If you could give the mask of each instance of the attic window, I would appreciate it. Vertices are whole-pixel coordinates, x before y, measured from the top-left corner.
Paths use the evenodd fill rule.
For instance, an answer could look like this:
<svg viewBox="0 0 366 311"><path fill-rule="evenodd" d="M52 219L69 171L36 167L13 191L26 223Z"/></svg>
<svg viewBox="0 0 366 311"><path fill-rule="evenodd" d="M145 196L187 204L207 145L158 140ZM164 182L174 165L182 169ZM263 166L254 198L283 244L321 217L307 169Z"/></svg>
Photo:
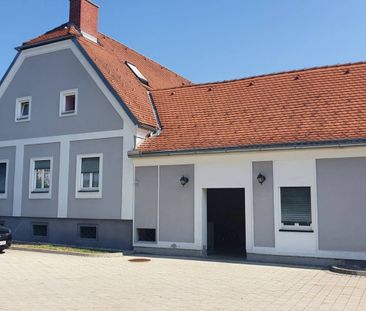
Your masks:
<svg viewBox="0 0 366 311"><path fill-rule="evenodd" d="M149 83L147 79L140 71L136 66L128 62L126 62L126 64L137 77L140 81L146 85L149 85Z"/></svg>

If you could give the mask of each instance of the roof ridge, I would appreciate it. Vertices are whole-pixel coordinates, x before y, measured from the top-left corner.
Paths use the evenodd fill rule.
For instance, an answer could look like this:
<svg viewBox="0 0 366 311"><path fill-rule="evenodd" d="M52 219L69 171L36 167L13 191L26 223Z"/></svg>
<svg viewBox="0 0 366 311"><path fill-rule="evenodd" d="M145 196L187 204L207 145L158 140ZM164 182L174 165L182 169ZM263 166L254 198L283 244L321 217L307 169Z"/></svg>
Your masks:
<svg viewBox="0 0 366 311"><path fill-rule="evenodd" d="M297 73L305 72L314 70L329 69L348 66L361 65L366 64L366 61L359 61L357 62L352 62L340 64L328 65L321 66L307 67L301 69L287 70L263 74L234 79L218 81L198 83L189 85L175 87L169 88L154 89L152 92L176 90L195 87L202 87L220 84L232 83L255 79L260 78L270 77L280 75L292 74Z"/></svg>
<svg viewBox="0 0 366 311"><path fill-rule="evenodd" d="M117 43L118 44L122 45L125 49L126 48L139 56L143 57L144 59L153 63L163 69L169 72L177 77L181 78L185 80L190 83L192 83L193 82L184 77L174 71L173 71L157 62L146 56L129 47L123 43L103 33L100 32L98 33Z"/></svg>

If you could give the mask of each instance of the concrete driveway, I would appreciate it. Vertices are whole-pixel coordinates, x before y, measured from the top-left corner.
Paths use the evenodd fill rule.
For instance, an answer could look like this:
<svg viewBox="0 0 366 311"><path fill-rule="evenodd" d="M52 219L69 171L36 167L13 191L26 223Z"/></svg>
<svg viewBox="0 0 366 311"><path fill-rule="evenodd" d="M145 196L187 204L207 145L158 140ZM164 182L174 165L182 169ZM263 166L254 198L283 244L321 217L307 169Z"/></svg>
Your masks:
<svg viewBox="0 0 366 311"><path fill-rule="evenodd" d="M235 263L162 258L151 258L151 262L133 263L128 261L131 257L98 258L72 256L10 250L0 256L0 310L161 310L327 310L366 310L366 277L338 275L324 270Z"/></svg>

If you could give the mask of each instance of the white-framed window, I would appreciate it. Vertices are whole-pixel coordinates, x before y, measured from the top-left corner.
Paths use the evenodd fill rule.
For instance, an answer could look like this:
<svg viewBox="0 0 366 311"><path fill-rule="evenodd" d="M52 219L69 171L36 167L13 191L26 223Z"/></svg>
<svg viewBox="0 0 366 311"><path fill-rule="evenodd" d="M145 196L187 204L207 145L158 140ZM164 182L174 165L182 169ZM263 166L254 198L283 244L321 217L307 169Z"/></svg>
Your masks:
<svg viewBox="0 0 366 311"><path fill-rule="evenodd" d="M70 89L72 90L67 90L60 92L60 109L59 113L60 117L68 116L72 116L77 114L78 100L78 89Z"/></svg>
<svg viewBox="0 0 366 311"><path fill-rule="evenodd" d="M76 198L101 198L102 196L103 158L103 154L89 154L87 155L78 155L77 158L76 186Z"/></svg>
<svg viewBox="0 0 366 311"><path fill-rule="evenodd" d="M281 218L281 230L307 231L312 231L312 222L311 199L311 187L307 186L296 186L291 187L280 187L280 196Z"/></svg>
<svg viewBox="0 0 366 311"><path fill-rule="evenodd" d="M30 167L29 198L32 199L51 199L52 175L52 167L53 157L48 157L46 158L32 158L30 163Z"/></svg>
<svg viewBox="0 0 366 311"><path fill-rule="evenodd" d="M7 197L7 188L8 170L9 164L8 160L0 160L0 199L6 199Z"/></svg>
<svg viewBox="0 0 366 311"><path fill-rule="evenodd" d="M24 97L22 98L18 98L16 101L15 120L15 122L19 122L30 121L31 111L31 106L32 98L30 97Z"/></svg>

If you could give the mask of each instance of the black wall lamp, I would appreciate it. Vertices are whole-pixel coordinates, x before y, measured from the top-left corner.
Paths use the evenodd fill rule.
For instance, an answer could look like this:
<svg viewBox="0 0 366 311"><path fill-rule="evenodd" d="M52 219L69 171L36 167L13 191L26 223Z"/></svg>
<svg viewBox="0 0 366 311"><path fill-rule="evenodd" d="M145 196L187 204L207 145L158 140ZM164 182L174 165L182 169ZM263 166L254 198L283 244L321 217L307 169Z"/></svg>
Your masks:
<svg viewBox="0 0 366 311"><path fill-rule="evenodd" d="M188 177L184 176L183 175L180 179L180 182L182 186L185 186L189 181Z"/></svg>
<svg viewBox="0 0 366 311"><path fill-rule="evenodd" d="M266 177L261 173L259 173L257 177L258 182L262 185L266 179Z"/></svg>

